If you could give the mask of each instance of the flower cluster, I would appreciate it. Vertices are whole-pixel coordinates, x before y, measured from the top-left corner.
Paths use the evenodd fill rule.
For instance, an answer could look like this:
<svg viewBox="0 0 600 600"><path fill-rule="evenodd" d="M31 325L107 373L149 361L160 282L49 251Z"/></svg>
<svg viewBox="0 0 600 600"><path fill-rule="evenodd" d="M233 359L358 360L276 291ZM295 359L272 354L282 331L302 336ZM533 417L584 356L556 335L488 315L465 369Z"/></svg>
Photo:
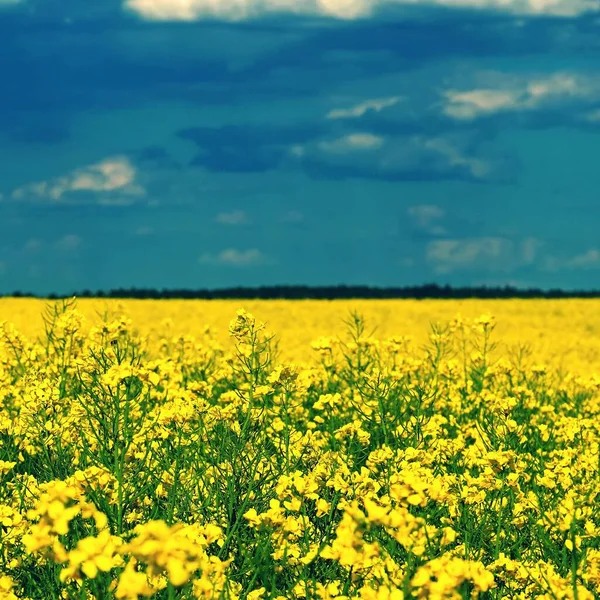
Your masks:
<svg viewBox="0 0 600 600"><path fill-rule="evenodd" d="M226 327L233 308L230 303L147 303L135 306L136 318L127 316L127 302L94 323L87 322L89 304L66 300L47 308L43 335L23 333L6 321L0 327L0 600L39 600L47 598L260 600L557 599L593 600L600 590L600 376L594 368L600 355L598 341L570 338L592 306L575 301L563 304L573 312L566 321L551 303L476 304L477 312L447 315L447 325L424 326L443 311L438 302L357 304L389 329L376 336L357 312L347 319L347 332L337 335L333 328L341 318L342 304L262 303L271 327L281 323L281 345L248 310L240 309ZM196 321L210 310L221 311L217 329Z"/></svg>

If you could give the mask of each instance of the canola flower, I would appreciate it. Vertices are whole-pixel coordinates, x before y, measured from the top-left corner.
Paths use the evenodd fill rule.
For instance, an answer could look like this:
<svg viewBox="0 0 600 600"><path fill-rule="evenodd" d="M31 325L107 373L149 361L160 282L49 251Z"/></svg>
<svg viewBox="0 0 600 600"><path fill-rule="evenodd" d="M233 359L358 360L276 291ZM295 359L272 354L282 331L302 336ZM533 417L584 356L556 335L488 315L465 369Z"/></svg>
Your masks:
<svg viewBox="0 0 600 600"><path fill-rule="evenodd" d="M498 333L501 323L487 310L469 317L456 313L443 324L433 324L426 340L417 340L410 329L379 336L356 311L337 335L314 327L305 354L288 361L269 326L244 309L230 310L227 344L214 328L199 322L182 334L175 331L176 319L152 327L121 312L89 320L74 299L48 306L39 335L27 335L7 321L0 328L0 599L120 599L362 599L367 600L440 599L592 599L600 596L600 375L580 357L570 362L526 352L525 343L512 352ZM540 304L508 304L509 309L523 313Z"/></svg>

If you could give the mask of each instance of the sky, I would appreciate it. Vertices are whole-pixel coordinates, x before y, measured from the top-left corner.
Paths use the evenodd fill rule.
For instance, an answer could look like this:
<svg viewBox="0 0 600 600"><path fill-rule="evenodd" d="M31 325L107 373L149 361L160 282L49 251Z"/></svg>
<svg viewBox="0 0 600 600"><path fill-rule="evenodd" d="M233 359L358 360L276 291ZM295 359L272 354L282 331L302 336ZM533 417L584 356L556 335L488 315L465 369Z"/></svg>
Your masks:
<svg viewBox="0 0 600 600"><path fill-rule="evenodd" d="M428 283L600 290L600 0L85 0L0 0L0 294L19 290L42 294L130 287L207 289L281 284L402 286Z"/></svg>

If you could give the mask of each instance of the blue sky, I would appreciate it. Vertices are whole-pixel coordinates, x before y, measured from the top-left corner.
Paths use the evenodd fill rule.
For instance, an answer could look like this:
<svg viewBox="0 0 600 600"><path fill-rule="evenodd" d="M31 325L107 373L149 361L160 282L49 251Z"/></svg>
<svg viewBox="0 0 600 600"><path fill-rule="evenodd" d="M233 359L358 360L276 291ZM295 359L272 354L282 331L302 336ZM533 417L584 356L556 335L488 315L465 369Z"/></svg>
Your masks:
<svg viewBox="0 0 600 600"><path fill-rule="evenodd" d="M43 293L120 287L215 288L236 285L313 284L415 285L428 282L600 289L600 0L0 0L0 73L0 293L20 289Z"/></svg>

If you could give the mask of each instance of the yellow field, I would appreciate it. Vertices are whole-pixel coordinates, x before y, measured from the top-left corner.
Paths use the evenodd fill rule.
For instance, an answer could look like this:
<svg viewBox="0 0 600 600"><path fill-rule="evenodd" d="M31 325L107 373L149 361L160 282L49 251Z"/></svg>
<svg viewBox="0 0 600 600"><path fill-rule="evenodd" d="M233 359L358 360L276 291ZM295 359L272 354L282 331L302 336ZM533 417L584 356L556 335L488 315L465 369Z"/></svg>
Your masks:
<svg viewBox="0 0 600 600"><path fill-rule="evenodd" d="M321 336L337 337L344 332L343 322L352 309L365 316L368 332L375 328L374 337L383 339L394 336L413 336L415 347L427 343L431 322L448 322L459 313L466 318L473 318L485 313L493 315L497 323L494 337L503 353L519 344L528 344L533 361L543 363L547 362L570 372L600 372L600 300L433 300L265 301L245 301L111 300L79 299L76 306L90 323L96 322L99 313L123 314L131 318L133 327L143 335L150 335L151 339L164 336L200 335L206 326L210 327L216 339L226 347L231 346L226 327L240 305L263 321L280 342L281 359L299 362L310 361L315 355L310 342ZM14 323L18 330L27 336L39 335L43 330L42 312L49 302L35 299L0 299L0 319Z"/></svg>
<svg viewBox="0 0 600 600"><path fill-rule="evenodd" d="M449 301L249 302L208 302L83 300L78 303L2 299L0 309L0 600L351 600L597 600L600 595L600 301Z"/></svg>

